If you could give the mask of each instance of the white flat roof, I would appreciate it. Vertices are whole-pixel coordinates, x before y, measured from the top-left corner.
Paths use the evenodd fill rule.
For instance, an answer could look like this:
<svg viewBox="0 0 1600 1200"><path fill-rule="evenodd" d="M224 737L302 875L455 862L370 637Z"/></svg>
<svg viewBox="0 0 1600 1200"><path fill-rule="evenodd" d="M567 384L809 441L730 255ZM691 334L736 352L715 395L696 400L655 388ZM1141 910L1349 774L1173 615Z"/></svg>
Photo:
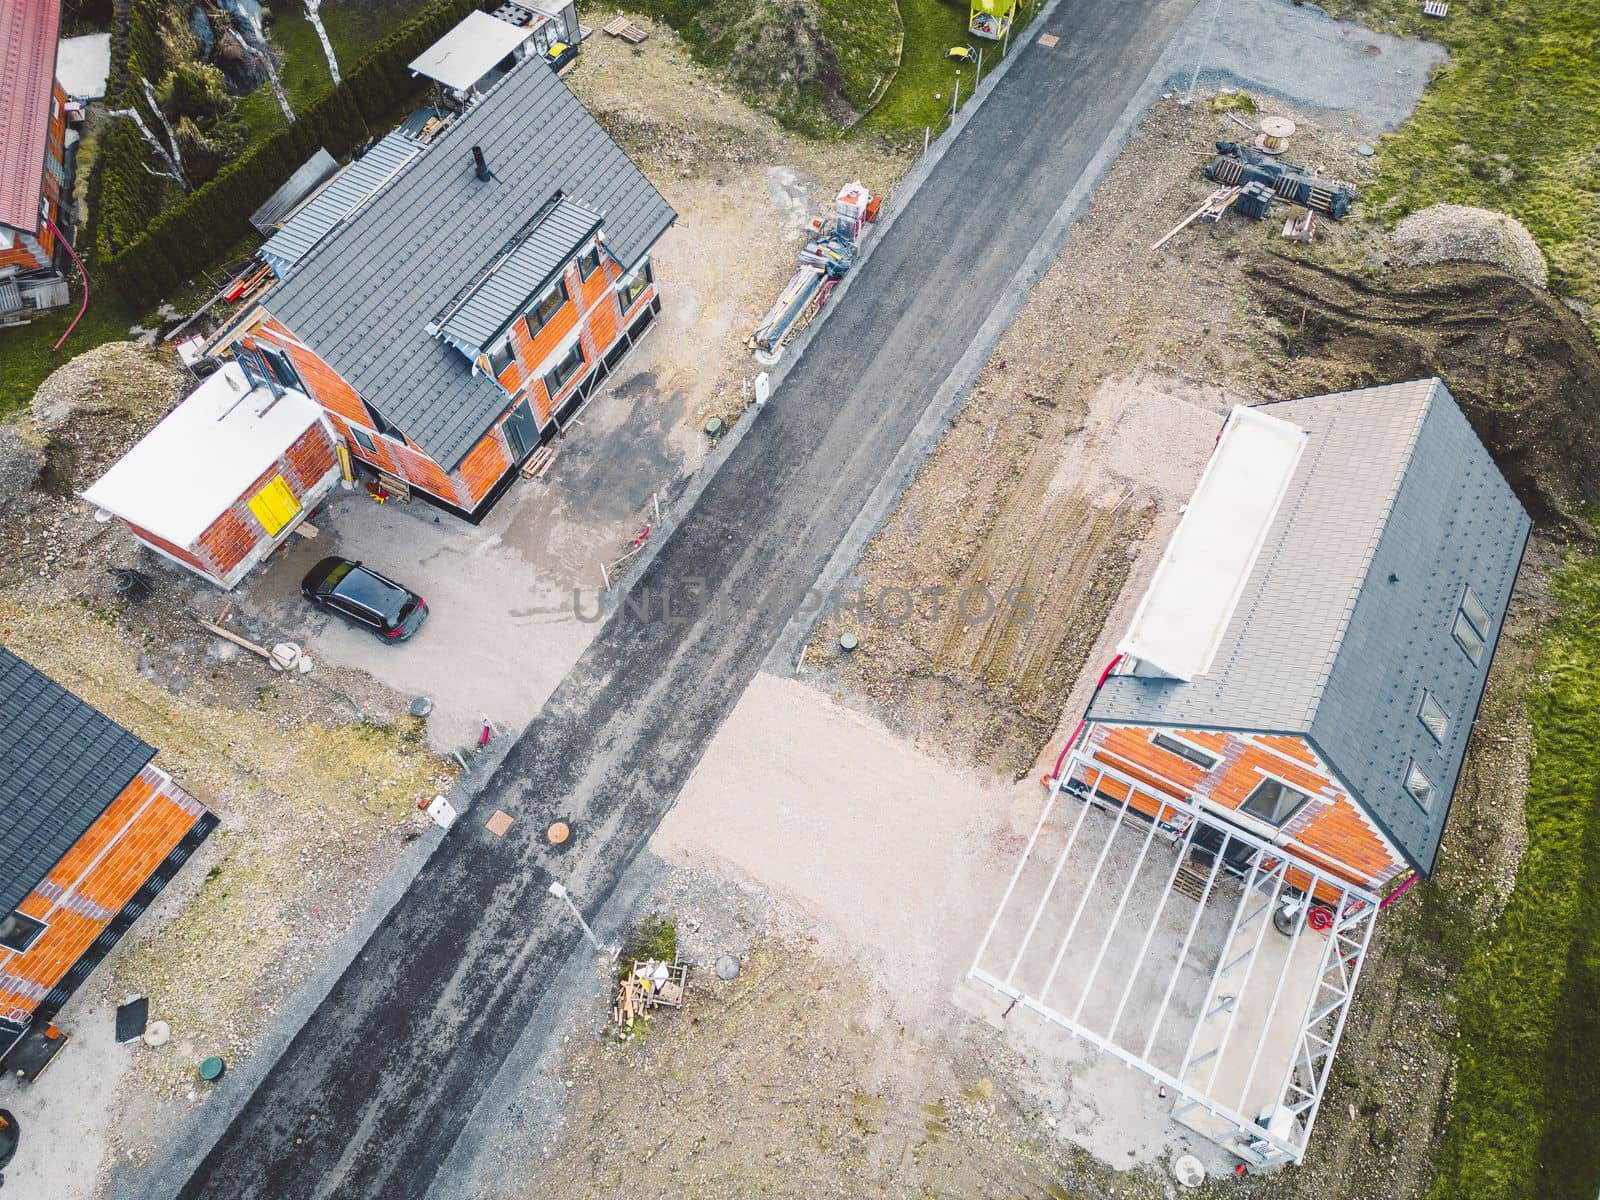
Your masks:
<svg viewBox="0 0 1600 1200"><path fill-rule="evenodd" d="M1306 431L1288 422L1245 407L1233 408L1218 443L1118 650L1163 675L1186 681L1207 673L1304 449Z"/></svg>
<svg viewBox="0 0 1600 1200"><path fill-rule="evenodd" d="M204 381L82 495L87 501L186 549L224 512L309 428L321 420L320 406L299 391L286 391L275 400L264 386L252 389L242 369L231 361Z"/></svg>
<svg viewBox="0 0 1600 1200"><path fill-rule="evenodd" d="M469 88L521 45L529 35L529 30L511 24L477 9L408 65L412 72L435 80L445 86L459 91Z"/></svg>
<svg viewBox="0 0 1600 1200"><path fill-rule="evenodd" d="M110 68L111 36L108 32L60 39L56 68L57 79L70 98L81 100L96 100L104 97Z"/></svg>

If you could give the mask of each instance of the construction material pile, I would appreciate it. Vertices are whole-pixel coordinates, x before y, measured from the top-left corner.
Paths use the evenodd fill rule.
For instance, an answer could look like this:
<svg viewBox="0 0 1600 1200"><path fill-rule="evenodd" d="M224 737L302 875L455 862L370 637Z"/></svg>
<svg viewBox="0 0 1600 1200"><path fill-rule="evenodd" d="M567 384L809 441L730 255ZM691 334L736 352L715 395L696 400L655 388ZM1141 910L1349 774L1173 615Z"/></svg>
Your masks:
<svg viewBox="0 0 1600 1200"><path fill-rule="evenodd" d="M1440 203L1407 216L1395 228L1392 235L1401 263L1413 267L1453 261L1467 261L1494 264L1530 285L1543 288L1548 285L1548 265L1537 243L1522 223L1505 214L1481 208Z"/></svg>
<svg viewBox="0 0 1600 1200"><path fill-rule="evenodd" d="M1269 153L1241 143L1218 140L1216 147L1218 154L1204 170L1205 177L1225 186L1239 186L1242 192L1233 207L1242 214L1257 219L1265 218L1271 201L1276 198L1325 215L1336 221L1342 219L1355 199L1355 190L1343 182L1320 179L1302 168L1276 159Z"/></svg>
<svg viewBox="0 0 1600 1200"><path fill-rule="evenodd" d="M773 356L819 312L835 284L848 272L855 260L862 231L867 224L876 220L880 201L859 181L844 186L836 199L832 216L811 222L813 235L797 255L801 264L755 329L747 343L759 352Z"/></svg>
<svg viewBox="0 0 1600 1200"><path fill-rule="evenodd" d="M636 1020L645 1019L649 1011L662 1008L681 1009L688 991L689 964L679 961L669 962L653 960L634 960L630 971L620 982L612 1011L612 1020L620 1030L632 1030Z"/></svg>

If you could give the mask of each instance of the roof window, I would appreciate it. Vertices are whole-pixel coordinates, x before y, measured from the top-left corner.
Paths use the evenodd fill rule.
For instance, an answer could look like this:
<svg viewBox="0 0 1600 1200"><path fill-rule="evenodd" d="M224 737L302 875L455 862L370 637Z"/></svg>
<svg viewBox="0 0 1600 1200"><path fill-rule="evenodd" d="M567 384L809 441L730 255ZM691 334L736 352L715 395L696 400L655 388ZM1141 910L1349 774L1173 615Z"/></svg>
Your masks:
<svg viewBox="0 0 1600 1200"><path fill-rule="evenodd" d="M1156 732L1151 737L1151 743L1208 771L1214 768L1220 760L1219 756L1164 732Z"/></svg>
<svg viewBox="0 0 1600 1200"><path fill-rule="evenodd" d="M1448 713L1430 691L1424 691L1417 716L1437 744L1443 745L1448 735L1450 720Z"/></svg>
<svg viewBox="0 0 1600 1200"><path fill-rule="evenodd" d="M1409 763L1405 776L1404 784L1406 792L1426 811L1431 811L1436 792L1435 784L1412 758Z"/></svg>
<svg viewBox="0 0 1600 1200"><path fill-rule="evenodd" d="M1469 586L1464 588L1452 628L1452 633L1459 645L1475 665L1481 665L1489 636L1490 618L1488 611Z"/></svg>

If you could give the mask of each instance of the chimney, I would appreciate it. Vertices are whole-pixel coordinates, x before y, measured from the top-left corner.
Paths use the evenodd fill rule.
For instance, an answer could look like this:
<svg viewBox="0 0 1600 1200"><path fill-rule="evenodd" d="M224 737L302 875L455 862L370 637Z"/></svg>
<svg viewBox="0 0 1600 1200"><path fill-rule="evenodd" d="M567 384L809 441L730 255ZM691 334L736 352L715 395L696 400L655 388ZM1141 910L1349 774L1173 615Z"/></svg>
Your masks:
<svg viewBox="0 0 1600 1200"><path fill-rule="evenodd" d="M489 181L492 177L483 152L480 146L474 144L471 148L477 177L481 181Z"/></svg>

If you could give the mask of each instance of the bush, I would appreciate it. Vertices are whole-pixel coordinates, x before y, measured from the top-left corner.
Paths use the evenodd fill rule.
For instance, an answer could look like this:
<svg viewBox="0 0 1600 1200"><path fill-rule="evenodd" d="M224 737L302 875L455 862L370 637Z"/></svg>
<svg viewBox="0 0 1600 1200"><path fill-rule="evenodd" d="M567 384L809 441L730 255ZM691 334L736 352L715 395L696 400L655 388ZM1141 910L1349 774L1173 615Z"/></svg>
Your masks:
<svg viewBox="0 0 1600 1200"><path fill-rule="evenodd" d="M114 151L109 143L100 168L108 174L100 193L104 211L96 215L96 245L102 262L123 294L138 304L150 305L228 251L251 232L248 216L320 147L340 157L371 137L419 87L406 66L424 49L479 6L475 0L443 0L373 47L338 86L324 94L287 126L245 152L206 183L163 210L158 197L135 187L136 176L146 175L147 148L130 122L122 121ZM141 53L136 36L133 54Z"/></svg>

